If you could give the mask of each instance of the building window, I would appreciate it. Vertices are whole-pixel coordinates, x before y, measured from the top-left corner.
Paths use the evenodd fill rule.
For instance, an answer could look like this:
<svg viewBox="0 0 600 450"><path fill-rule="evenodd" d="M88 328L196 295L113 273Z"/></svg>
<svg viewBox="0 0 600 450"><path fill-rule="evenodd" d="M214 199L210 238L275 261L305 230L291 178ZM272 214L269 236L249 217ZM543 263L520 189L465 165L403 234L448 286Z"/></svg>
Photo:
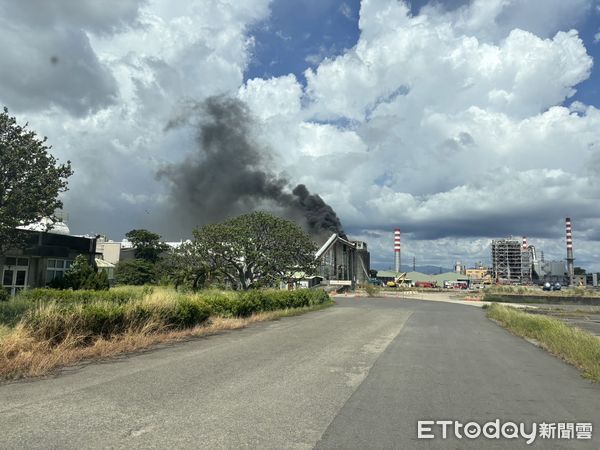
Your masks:
<svg viewBox="0 0 600 450"><path fill-rule="evenodd" d="M47 259L47 265L46 282L49 283L55 280L60 280L64 277L64 273L69 269L73 261L72 260L56 259Z"/></svg>
<svg viewBox="0 0 600 450"><path fill-rule="evenodd" d="M11 295L14 295L23 289L27 286L27 279L29 262L29 258L6 257L4 266L2 272L2 277L1 279L3 288Z"/></svg>

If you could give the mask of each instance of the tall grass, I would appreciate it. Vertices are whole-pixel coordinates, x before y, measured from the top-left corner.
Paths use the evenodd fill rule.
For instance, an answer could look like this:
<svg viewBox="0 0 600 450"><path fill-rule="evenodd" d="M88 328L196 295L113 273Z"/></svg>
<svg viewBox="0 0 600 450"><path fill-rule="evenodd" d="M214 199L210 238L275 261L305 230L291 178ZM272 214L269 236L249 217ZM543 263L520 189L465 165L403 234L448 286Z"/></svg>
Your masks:
<svg viewBox="0 0 600 450"><path fill-rule="evenodd" d="M14 305L29 305L29 309L13 308L9 323L14 324L16 315L22 311L20 321L26 331L36 339L59 343L71 336L77 336L85 342L91 341L96 337L109 337L113 335L143 329L150 331L189 328L202 323L211 316L230 317L247 317L258 312L305 307L322 303L329 298L323 291L306 290L288 291L251 291L240 293L227 293L215 291L209 291L196 294L182 294L168 288L157 288L150 291L125 289L113 292L101 291L97 292L89 291L81 295L77 292L44 290L33 291L26 297L15 300Z"/></svg>
<svg viewBox="0 0 600 450"><path fill-rule="evenodd" d="M319 309L332 303L324 291L305 290L293 291L252 291L241 293L210 290L194 294L182 294L171 288L160 287L151 289L123 288L99 292L88 291L83 293L75 291L33 290L7 302L0 303L0 378L42 374L56 367L90 357L121 353L171 339L200 335L219 329L237 328L253 321L296 314L303 311Z"/></svg>
<svg viewBox="0 0 600 450"><path fill-rule="evenodd" d="M534 339L545 349L580 369L584 376L600 383L600 338L592 335L582 330L568 326L561 321L550 317L530 314L516 309L493 303L488 309L487 316L496 321L513 333L520 336Z"/></svg>

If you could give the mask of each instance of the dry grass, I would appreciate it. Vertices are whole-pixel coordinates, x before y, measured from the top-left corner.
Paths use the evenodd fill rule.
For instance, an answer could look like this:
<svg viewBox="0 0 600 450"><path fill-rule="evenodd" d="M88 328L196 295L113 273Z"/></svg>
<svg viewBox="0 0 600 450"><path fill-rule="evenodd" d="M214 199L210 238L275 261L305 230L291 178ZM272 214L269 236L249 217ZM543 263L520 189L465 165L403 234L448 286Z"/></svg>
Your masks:
<svg viewBox="0 0 600 450"><path fill-rule="evenodd" d="M560 320L545 316L532 314L509 307L497 304L491 304L486 315L516 335L533 339L543 348L578 368L582 373L586 377L600 383L600 338L577 328L571 327L565 324Z"/></svg>
<svg viewBox="0 0 600 450"><path fill-rule="evenodd" d="M9 334L14 330L13 328L5 325L0 324L0 339Z"/></svg>
<svg viewBox="0 0 600 450"><path fill-rule="evenodd" d="M133 352L167 342L174 342L211 335L227 330L240 329L254 323L287 317L321 309L331 306L333 301L315 306L257 313L245 318L234 318L212 317L207 323L183 330L156 331L156 327L150 325L145 329L137 329L109 338L100 337L89 345L85 342L88 337L69 336L58 344L54 344L50 341L42 341L35 339L22 324L0 336L0 379L4 380L43 376L53 372L62 367L73 365L85 360L100 359Z"/></svg>

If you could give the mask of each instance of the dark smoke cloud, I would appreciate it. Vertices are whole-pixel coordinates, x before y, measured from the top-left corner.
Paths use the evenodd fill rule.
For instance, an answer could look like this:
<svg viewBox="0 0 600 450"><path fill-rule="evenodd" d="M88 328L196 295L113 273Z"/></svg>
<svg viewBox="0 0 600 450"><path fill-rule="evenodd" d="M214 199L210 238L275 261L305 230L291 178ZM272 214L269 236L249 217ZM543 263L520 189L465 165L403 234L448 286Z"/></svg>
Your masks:
<svg viewBox="0 0 600 450"><path fill-rule="evenodd" d="M341 223L333 209L319 196L311 193L302 183L291 190L289 181L268 168L270 154L268 150L259 146L253 139L253 122L247 107L240 100L222 96L208 98L203 102L190 104L185 107L185 113L167 125L167 130L188 125L197 125L197 150L190 154L183 163L169 165L160 170L158 177L170 181L173 211L185 225L194 226L217 221L262 207L273 207L292 219L301 221L306 230L312 234L323 234L327 232L335 232L345 236Z"/></svg>

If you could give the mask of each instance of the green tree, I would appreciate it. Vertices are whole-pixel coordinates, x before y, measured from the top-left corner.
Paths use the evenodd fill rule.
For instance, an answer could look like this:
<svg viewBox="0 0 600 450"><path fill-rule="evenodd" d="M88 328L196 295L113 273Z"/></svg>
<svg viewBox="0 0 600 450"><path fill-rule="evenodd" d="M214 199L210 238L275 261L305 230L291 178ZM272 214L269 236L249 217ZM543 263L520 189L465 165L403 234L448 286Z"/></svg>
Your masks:
<svg viewBox="0 0 600 450"><path fill-rule="evenodd" d="M85 255L78 255L72 265L66 272L64 277L56 287L67 289L80 290L107 290L109 286L108 278L105 272L98 273L94 266L90 265Z"/></svg>
<svg viewBox="0 0 600 450"><path fill-rule="evenodd" d="M157 234L144 229L135 229L130 231L125 235L132 244L135 250L135 255L136 259L142 259L154 263L158 261L161 254L168 250L170 248L165 243L161 242L161 236Z"/></svg>
<svg viewBox="0 0 600 450"><path fill-rule="evenodd" d="M116 269L115 274L116 283L124 285L139 285L152 284L156 283L156 271L155 266L152 262L142 259L135 259L118 262Z"/></svg>
<svg viewBox="0 0 600 450"><path fill-rule="evenodd" d="M246 290L255 287L273 285L277 280L285 278L292 272L301 271L308 273L314 272L316 247L312 239L294 223L263 212L256 212L240 216L219 224L210 224L194 230L194 247L200 259L207 262L210 270L220 273L230 281L235 288Z"/></svg>
<svg viewBox="0 0 600 450"><path fill-rule="evenodd" d="M574 267L574 275L584 275L586 274L586 270L580 267Z"/></svg>
<svg viewBox="0 0 600 450"><path fill-rule="evenodd" d="M58 164L56 159L48 151L52 148L46 145L47 138L40 139L35 132L27 129L27 124L20 126L14 117L10 117L6 107L0 115L0 250L15 244L20 240L16 227L38 222L46 216L56 221L55 211L63 206L58 198L58 194L67 190L67 178L73 174L69 160L66 164Z"/></svg>
<svg viewBox="0 0 600 450"><path fill-rule="evenodd" d="M203 287L210 273L210 269L206 261L201 256L194 243L190 242L186 242L173 251L168 253L157 265L157 271L177 288L182 285L187 286L194 290Z"/></svg>

